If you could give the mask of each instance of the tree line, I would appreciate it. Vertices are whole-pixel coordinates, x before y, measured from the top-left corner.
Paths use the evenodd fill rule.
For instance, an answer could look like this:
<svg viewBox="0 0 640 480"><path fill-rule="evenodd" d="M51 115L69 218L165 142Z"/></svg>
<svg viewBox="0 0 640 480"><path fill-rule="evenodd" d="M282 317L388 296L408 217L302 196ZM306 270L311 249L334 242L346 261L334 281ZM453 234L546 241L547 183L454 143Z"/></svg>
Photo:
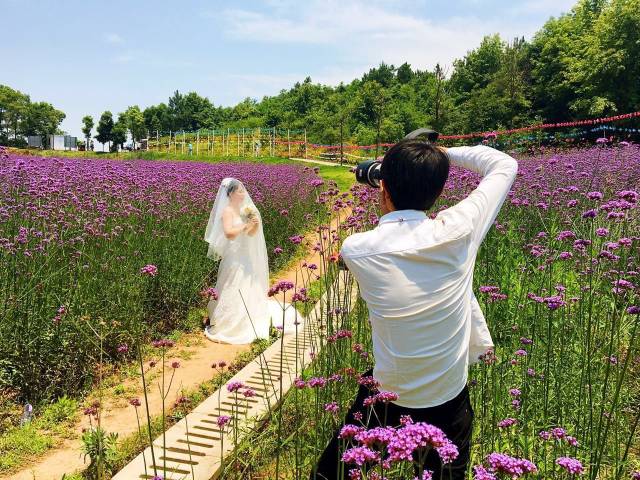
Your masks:
<svg viewBox="0 0 640 480"><path fill-rule="evenodd" d="M351 82L333 87L315 83L309 77L276 95L263 97L260 101L248 97L233 107L216 106L209 99L194 92L184 94L177 91L165 102L142 109L134 105L114 119L110 112L104 112L98 122L96 139L102 143L123 144L128 133L135 143L148 135L204 129L269 127L306 129L309 141L319 143L355 142L361 144L398 140L408 132L423 126L430 126L444 133L462 133L523 126L539 122L572 120L640 110L640 0L580 0L568 13L549 19L530 41L520 37L506 41L498 35L485 36L478 47L453 62L450 72L439 64L428 70L413 69L407 62L399 66L382 63ZM87 140L92 135L93 119L87 116L83 121Z"/></svg>
<svg viewBox="0 0 640 480"><path fill-rule="evenodd" d="M32 102L28 95L0 83L0 145L7 145L24 146L26 142L23 137L31 135L42 135L63 133L59 130L59 126L66 114L46 102Z"/></svg>

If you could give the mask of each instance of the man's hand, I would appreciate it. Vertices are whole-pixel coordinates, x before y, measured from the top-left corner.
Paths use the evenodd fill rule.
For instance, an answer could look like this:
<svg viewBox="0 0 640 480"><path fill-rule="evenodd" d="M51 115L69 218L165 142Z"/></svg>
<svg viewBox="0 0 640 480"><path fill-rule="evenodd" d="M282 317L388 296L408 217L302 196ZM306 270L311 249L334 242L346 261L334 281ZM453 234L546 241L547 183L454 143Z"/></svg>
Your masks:
<svg viewBox="0 0 640 480"><path fill-rule="evenodd" d="M344 270L348 271L349 270L347 266L344 262L343 258L340 257L337 263L338 263L338 269L340 270Z"/></svg>

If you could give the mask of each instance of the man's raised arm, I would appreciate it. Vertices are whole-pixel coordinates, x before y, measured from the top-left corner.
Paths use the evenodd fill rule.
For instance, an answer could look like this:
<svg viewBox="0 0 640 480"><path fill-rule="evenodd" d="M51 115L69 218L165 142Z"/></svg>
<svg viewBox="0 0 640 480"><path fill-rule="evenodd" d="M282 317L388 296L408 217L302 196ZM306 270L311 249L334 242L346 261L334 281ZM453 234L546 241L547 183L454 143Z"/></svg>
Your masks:
<svg viewBox="0 0 640 480"><path fill-rule="evenodd" d="M447 148L446 152L452 164L470 170L479 174L483 177L478 187L471 192L469 196L445 211L461 216L473 225L473 239L477 245L481 243L496 217L516 177L518 167L517 161L507 154L487 146L480 145L471 147L455 147Z"/></svg>

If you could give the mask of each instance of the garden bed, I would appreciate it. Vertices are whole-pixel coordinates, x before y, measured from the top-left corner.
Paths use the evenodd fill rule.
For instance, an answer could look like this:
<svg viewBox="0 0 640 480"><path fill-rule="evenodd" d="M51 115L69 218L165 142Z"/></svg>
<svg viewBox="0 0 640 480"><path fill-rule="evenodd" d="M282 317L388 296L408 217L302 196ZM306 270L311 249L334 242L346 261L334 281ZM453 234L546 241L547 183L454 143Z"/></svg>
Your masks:
<svg viewBox="0 0 640 480"><path fill-rule="evenodd" d="M582 472L588 478L629 479L640 467L639 449L640 387L640 263L640 191L640 147L623 145L572 151L519 160L519 173L515 185L478 255L473 283L497 348L470 369L469 384L475 416L470 464L480 478L507 478L498 465L507 461L533 470L534 478L573 478L571 472ZM341 427L342 419L355 394L362 372L372 365L370 335L366 308L356 308L341 327L349 332L337 340L325 337L316 360L302 373L298 387L290 393L269 423L249 435L239 448L235 467L229 466L224 478L240 479L284 478L307 478L330 436ZM365 460L362 464L342 462L344 478L414 478L410 461L394 461L386 469L382 463ZM462 199L477 184L478 176L453 168L446 190L435 210L443 209ZM352 224L369 230L375 223L375 192L357 188L353 195L358 199ZM379 458L387 453L384 441L370 446L371 458ZM347 435L343 451L366 445ZM389 425L401 436L401 425ZM363 471L367 462L372 469L368 476Z"/></svg>

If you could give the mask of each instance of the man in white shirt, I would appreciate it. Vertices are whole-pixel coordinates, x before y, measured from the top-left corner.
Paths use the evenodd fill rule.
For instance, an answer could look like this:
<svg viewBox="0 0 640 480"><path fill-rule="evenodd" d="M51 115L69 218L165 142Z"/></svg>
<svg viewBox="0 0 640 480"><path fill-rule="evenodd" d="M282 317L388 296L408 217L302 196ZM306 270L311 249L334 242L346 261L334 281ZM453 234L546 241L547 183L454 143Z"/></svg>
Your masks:
<svg viewBox="0 0 640 480"><path fill-rule="evenodd" d="M389 149L381 163L380 206L382 215L375 229L350 235L343 243L341 252L344 262L359 284L361 296L368 305L375 364L372 374L380 384L379 390L395 392L399 398L388 406L387 426L397 426L401 415L410 415L414 421L424 421L441 428L459 449L458 459L443 468L434 450L427 456L426 467L434 472L434 479L465 478L468 465L473 413L466 384L467 380L472 324L479 308L471 290L475 261L480 244L494 221L516 177L518 163L509 155L486 146L441 148L419 140L403 140ZM483 177L477 188L465 199L430 219L426 214L441 194L448 176L450 163L474 171ZM311 478L335 478L340 454L335 437L323 454ZM353 414L366 411L361 402L372 393L362 386L344 422L357 424Z"/></svg>

